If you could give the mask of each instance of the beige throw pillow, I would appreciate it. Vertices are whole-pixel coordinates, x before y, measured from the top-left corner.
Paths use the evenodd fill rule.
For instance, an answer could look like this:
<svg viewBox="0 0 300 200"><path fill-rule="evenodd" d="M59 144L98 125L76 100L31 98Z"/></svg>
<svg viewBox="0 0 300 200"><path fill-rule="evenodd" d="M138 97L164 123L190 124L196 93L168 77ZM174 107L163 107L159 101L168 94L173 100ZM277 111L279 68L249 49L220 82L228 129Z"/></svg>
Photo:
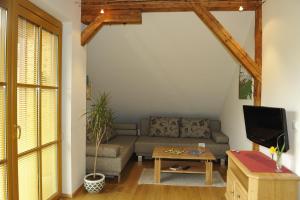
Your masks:
<svg viewBox="0 0 300 200"><path fill-rule="evenodd" d="M207 139L211 137L211 132L209 126L209 120L205 119L189 119L183 118L181 121L181 125L182 125L180 129L181 135L179 135L183 138L203 138Z"/></svg>
<svg viewBox="0 0 300 200"><path fill-rule="evenodd" d="M179 137L179 118L161 117L150 117L150 127L149 136L166 137Z"/></svg>

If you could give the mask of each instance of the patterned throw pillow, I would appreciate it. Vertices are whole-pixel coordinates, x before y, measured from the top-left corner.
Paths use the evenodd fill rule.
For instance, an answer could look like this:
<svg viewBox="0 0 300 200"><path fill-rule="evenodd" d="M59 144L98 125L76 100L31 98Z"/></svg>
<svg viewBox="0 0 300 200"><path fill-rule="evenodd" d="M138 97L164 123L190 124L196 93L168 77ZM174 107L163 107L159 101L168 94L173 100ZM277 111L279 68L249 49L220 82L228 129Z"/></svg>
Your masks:
<svg viewBox="0 0 300 200"><path fill-rule="evenodd" d="M182 119L181 122L181 129L180 127L181 135L179 135L183 138L203 138L207 139L211 137L211 132L209 126L209 120L205 119Z"/></svg>
<svg viewBox="0 0 300 200"><path fill-rule="evenodd" d="M178 118L160 117L150 117L150 127L149 136L168 137L179 137L179 120Z"/></svg>

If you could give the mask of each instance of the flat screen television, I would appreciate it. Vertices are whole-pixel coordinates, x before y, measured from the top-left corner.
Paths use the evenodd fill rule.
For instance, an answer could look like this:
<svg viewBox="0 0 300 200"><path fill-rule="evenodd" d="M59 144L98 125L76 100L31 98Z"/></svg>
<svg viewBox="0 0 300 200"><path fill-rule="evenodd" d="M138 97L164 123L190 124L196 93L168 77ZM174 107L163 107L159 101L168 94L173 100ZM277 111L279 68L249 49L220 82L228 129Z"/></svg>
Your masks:
<svg viewBox="0 0 300 200"><path fill-rule="evenodd" d="M284 153L289 149L288 131L287 129L286 114L285 109L281 108L264 107L256 106L243 106L244 117L245 123L246 128L247 138L253 142L266 147L277 146L277 138L278 140L279 147L282 147L284 143L285 145Z"/></svg>

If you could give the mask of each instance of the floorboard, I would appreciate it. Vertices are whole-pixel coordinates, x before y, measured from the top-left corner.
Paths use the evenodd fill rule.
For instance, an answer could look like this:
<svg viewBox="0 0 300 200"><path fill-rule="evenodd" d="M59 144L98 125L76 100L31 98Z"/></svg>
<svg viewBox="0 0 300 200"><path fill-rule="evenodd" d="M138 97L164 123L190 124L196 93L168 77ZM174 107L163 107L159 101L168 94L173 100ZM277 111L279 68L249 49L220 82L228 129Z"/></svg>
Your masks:
<svg viewBox="0 0 300 200"><path fill-rule="evenodd" d="M83 190L75 197L72 199L79 200L225 200L224 194L225 192L225 188L207 187L187 187L177 186L143 185L138 185L138 181L141 174L144 168L153 168L153 161L143 161L143 165L139 165L135 159L132 159L128 164L124 170L122 174L121 182L117 184L117 179L108 179L106 185L104 189L101 193L97 194L89 194ZM214 164L214 170L218 170L221 174L224 179L226 179L226 167L222 167L218 164Z"/></svg>

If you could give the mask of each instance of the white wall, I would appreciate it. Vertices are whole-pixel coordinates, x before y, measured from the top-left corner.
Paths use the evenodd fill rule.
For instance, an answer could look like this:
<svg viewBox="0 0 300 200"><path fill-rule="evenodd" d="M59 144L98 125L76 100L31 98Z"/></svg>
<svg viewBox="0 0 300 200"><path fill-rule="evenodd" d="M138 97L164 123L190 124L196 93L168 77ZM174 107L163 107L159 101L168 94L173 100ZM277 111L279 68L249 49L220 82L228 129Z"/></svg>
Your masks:
<svg viewBox="0 0 300 200"><path fill-rule="evenodd" d="M230 147L233 149L239 149L239 150L243 149L248 150L252 148L252 143L247 139L246 134L244 121L243 110L243 105L253 105L253 100L239 100L239 63L235 69L235 73L232 80L230 88L227 93L226 99L223 105L222 111L220 117L222 124L222 131L228 135L230 139ZM255 47L254 41L255 19L253 14L251 19L251 23L249 25L247 38L243 46L243 47L252 58L254 58L254 51Z"/></svg>
<svg viewBox="0 0 300 200"><path fill-rule="evenodd" d="M299 39L300 31L299 21L300 15L299 11L300 5L300 0L292 0L287 3L284 1L266 1L263 7L263 59L262 106L284 107L287 112L287 119L290 143L290 150L283 155L283 164L300 175L300 128L299 124L300 118L300 78L300 37ZM242 105L252 103L249 101L241 101L237 100L238 94L238 72L234 79L233 84L223 108L223 112L221 116L223 129L230 137L230 143L232 148L241 149L251 149L251 143L246 139L244 123L242 111ZM261 147L261 151L268 155L270 154L266 148ZM293 124L299 129L293 128ZM249 49L249 44L245 47Z"/></svg>
<svg viewBox="0 0 300 200"><path fill-rule="evenodd" d="M300 58L300 28L299 23L300 15L299 11L300 5L300 0L290 0L288 2L276 0L278 1L267 1L263 8L263 69L262 104L268 106L282 107L286 109L290 144L290 149L283 157L283 163L288 167L300 175L300 136L299 125L297 130L293 127L292 122L299 123L300 119ZM268 154L267 150L263 148L262 151Z"/></svg>
<svg viewBox="0 0 300 200"><path fill-rule="evenodd" d="M85 119L81 117L86 108L85 94L86 76L86 49L80 46L81 20L81 8L72 0L30 0L44 10L58 19L63 22L63 36L62 79L63 83L62 88L62 150L62 192L65 194L72 194L83 182L83 178L85 174Z"/></svg>
<svg viewBox="0 0 300 200"><path fill-rule="evenodd" d="M143 25L126 25L104 26L91 41L88 45L88 67L87 72L92 81L93 94L105 91L111 93L112 106L117 116L117 121L137 122L140 118L157 114L164 114L184 116L204 116L218 119L229 87L236 69L236 62L222 45L193 12L185 12L181 13L143 13ZM252 14L247 12L215 12L214 14L235 37L239 42L244 43L248 34Z"/></svg>

